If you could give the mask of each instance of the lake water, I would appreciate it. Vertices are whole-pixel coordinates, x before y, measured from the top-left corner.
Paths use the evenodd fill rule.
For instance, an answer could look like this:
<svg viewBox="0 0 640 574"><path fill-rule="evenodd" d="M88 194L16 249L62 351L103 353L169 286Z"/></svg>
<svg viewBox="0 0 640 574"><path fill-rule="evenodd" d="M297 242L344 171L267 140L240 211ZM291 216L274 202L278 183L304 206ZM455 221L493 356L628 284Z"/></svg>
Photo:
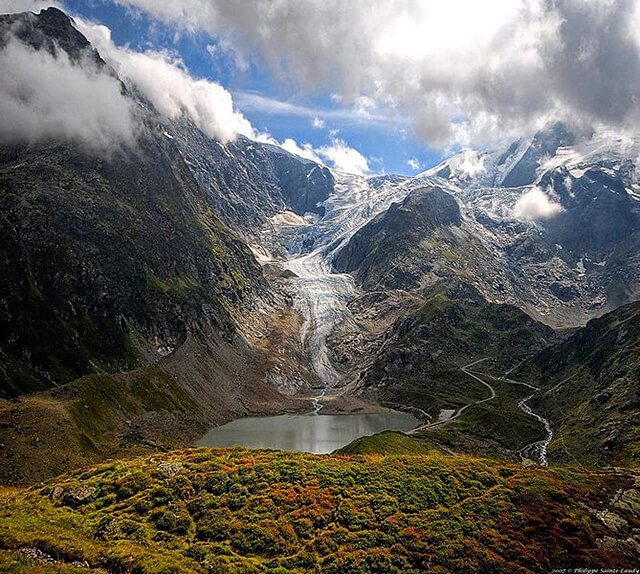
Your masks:
<svg viewBox="0 0 640 574"><path fill-rule="evenodd" d="M359 437L371 435L387 430L407 431L418 426L419 421L410 415L398 411L373 414L305 415L285 415L266 417L250 417L238 419L222 426L213 428L197 442L197 446L218 447L243 446L251 448L273 449L306 452L320 454L329 453L348 444Z"/></svg>

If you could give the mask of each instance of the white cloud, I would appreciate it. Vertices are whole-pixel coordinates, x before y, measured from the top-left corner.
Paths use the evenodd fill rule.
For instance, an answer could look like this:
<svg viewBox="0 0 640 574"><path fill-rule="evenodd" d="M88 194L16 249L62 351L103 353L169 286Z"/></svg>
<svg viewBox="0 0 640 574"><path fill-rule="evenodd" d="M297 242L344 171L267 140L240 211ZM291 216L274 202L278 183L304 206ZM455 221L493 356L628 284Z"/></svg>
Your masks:
<svg viewBox="0 0 640 574"><path fill-rule="evenodd" d="M513 216L517 219L524 221L537 221L552 218L563 210L562 206L538 187L533 187L519 198L513 209Z"/></svg>
<svg viewBox="0 0 640 574"><path fill-rule="evenodd" d="M326 124L324 120L316 116L315 115L312 121L312 127L316 128L317 129L324 129Z"/></svg>
<svg viewBox="0 0 640 574"><path fill-rule="evenodd" d="M77 63L71 62L65 51L59 51L55 56L44 50L37 51L11 37L0 53L0 140L4 142L28 141L32 142L50 139L76 141L95 153L107 153L122 145L131 145L135 142L136 123L131 102L122 93L119 81L98 68L90 57Z"/></svg>
<svg viewBox="0 0 640 574"><path fill-rule="evenodd" d="M407 159L406 164L414 171L419 171L421 167L419 160L415 158L412 158L408 160Z"/></svg>
<svg viewBox="0 0 640 574"><path fill-rule="evenodd" d="M329 145L320 147L316 150L318 155L325 159L330 161L336 170L357 175L364 175L370 172L367 158L357 150L349 146L342 139L333 139Z"/></svg>
<svg viewBox="0 0 640 574"><path fill-rule="evenodd" d="M484 164L484 159L480 153L470 149L464 149L457 157L457 163L455 166L456 173L462 177L473 178L482 173L486 173L486 168Z"/></svg>
<svg viewBox="0 0 640 574"><path fill-rule="evenodd" d="M220 60L224 63L226 61L230 61L237 70L241 72L247 72L250 66L249 62L240 52L236 51L231 42L227 40L222 40L216 44L210 44L206 46L206 51L214 62Z"/></svg>
<svg viewBox="0 0 640 574"><path fill-rule="evenodd" d="M320 116L345 123L354 124L369 123L394 124L403 123L407 121L402 118L369 113L365 115L355 107L347 109L331 109L310 107L276 99L255 92L237 91L234 95L234 99L239 109L246 111L259 112L265 114L279 116L309 117L311 121Z"/></svg>
<svg viewBox="0 0 640 574"><path fill-rule="evenodd" d="M338 171L359 175L368 175L371 171L368 160L365 156L342 140L333 137L328 145L315 148L308 142L300 144L290 137L280 143L270 136L263 134L257 140L267 143L278 145L290 153L316 162L323 165L328 165ZM369 158L373 161L382 162L382 158Z"/></svg>
<svg viewBox="0 0 640 574"><path fill-rule="evenodd" d="M323 163L316 151L310 143L304 143L300 146L293 138L288 138L278 145L287 151L293 154L319 163Z"/></svg>
<svg viewBox="0 0 640 574"><path fill-rule="evenodd" d="M366 118L371 117L371 111L378 107L377 102L372 98L368 96L363 95L356 98L353 105L354 110L357 114Z"/></svg>
<svg viewBox="0 0 640 574"><path fill-rule="evenodd" d="M154 106L160 113L171 119L176 119L184 112L188 113L198 127L207 135L225 142L234 139L237 133L250 137L255 137L255 133L249 121L240 113L235 110L231 94L220 85L210 80L193 78L186 70L182 62L169 53L153 51L137 52L127 48L118 47L111 41L111 32L107 27L76 18L76 22L80 30L116 70L122 78L130 80Z"/></svg>
<svg viewBox="0 0 640 574"><path fill-rule="evenodd" d="M501 135L510 136L542 126L550 118L630 126L638 125L640 83L640 18L636 0L564 0L552 3L546 0L450 0L446 3L439 0L326 0L315 2L256 0L247 3L233 0L175 0L166 3L153 0L115 0L122 4L139 8L160 19L191 31L203 31L229 40L244 57L261 64L265 62L277 73L296 79L304 87L338 95L335 102L368 115L374 107L393 110L411 120L415 132L431 144L443 147L456 143L469 146Z"/></svg>

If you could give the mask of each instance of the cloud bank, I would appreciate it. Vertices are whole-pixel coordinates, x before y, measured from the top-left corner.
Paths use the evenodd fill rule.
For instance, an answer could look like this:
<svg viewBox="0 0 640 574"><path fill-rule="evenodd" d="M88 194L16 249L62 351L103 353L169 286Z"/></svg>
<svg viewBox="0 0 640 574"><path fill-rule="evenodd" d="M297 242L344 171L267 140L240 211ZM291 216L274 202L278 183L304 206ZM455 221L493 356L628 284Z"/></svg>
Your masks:
<svg viewBox="0 0 640 574"><path fill-rule="evenodd" d="M176 119L186 112L198 127L207 135L225 142L232 140L238 134L255 138L255 133L249 121L240 113L235 110L231 94L219 84L210 80L194 78L189 74L181 60L168 53L155 51L138 52L127 48L115 46L111 38L111 31L107 27L76 18L78 28L116 70L121 77L132 82L160 113L171 119Z"/></svg>
<svg viewBox="0 0 640 574"><path fill-rule="evenodd" d="M8 43L0 52L0 141L7 143L32 142L51 139L75 141L95 152L109 152L116 146L134 144L136 124L130 101L122 94L119 81L98 68L90 58L78 63L72 63L65 52L59 51L55 56L45 51L37 51L13 38L9 38Z"/></svg>
<svg viewBox="0 0 640 574"><path fill-rule="evenodd" d="M486 3L473 0L349 0L300 1L292 0L238 2L234 0L175 0L169 3L152 0L115 0L120 4L145 11L154 17L189 31L204 31L232 44L245 60L260 65L265 62L277 73L296 78L301 86L337 94L344 106L360 107L365 114L372 109L385 109L409 118L416 133L431 145L474 144L501 136L508 137L538 128L552 118L578 123L626 128L638 122L640 83L640 20L637 0L495 0Z"/></svg>
<svg viewBox="0 0 640 574"><path fill-rule="evenodd" d="M154 51L138 52L115 45L111 38L111 32L107 27L76 18L78 28L114 67L120 76L131 81L154 106L160 113L171 119L176 119L185 111L204 133L223 142L233 140L237 134L261 141L279 145L291 153L321 163L325 160L336 169L350 173L365 174L369 172L368 160L358 151L348 146L344 141L333 138L329 145L314 149L309 143L299 144L290 137L280 144L267 134L259 134L242 114L235 110L232 95L220 85L210 80L193 78L187 71L182 61L168 53ZM323 127L324 122L314 117L314 126Z"/></svg>
<svg viewBox="0 0 640 574"><path fill-rule="evenodd" d="M134 144L139 126L136 116L137 103L122 93L121 83L104 69L98 69L91 56L79 62L71 62L64 50L52 55L45 51L37 51L12 38L0 52L0 118L0 141L11 142L53 139L79 142L91 151L108 152L118 146ZM342 140L332 137L329 144L316 149L307 143L300 145L291 138L279 143L268 134L258 133L244 116L236 110L231 94L216 82L192 77L180 59L171 53L150 50L142 52L114 45L109 28L76 16L74 23L121 78L129 82L163 115L170 119L176 119L185 112L205 134L224 143L241 134L250 138L278 145L297 155L352 173L364 174L369 172L368 160ZM35 11L55 3L24 0L0 0L0 10L17 12L27 10ZM312 116L316 128L325 127L322 119Z"/></svg>

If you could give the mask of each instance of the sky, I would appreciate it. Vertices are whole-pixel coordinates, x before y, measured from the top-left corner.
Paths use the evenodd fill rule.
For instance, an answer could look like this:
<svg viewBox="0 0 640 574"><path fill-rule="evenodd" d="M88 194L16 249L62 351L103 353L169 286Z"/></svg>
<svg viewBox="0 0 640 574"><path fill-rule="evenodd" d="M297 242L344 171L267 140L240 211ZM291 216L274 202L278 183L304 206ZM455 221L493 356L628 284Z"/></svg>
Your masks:
<svg viewBox="0 0 640 574"><path fill-rule="evenodd" d="M577 126L633 130L638 123L640 84L640 12L637 0L446 0L182 0L64 0L55 2L76 18L78 26L119 73L142 86L146 96L166 115L173 117L185 109L207 133L224 141L238 132L260 140L277 142L285 148L343 170L358 173L418 173L460 149L490 147L534 132L548 122L560 119ZM1 57L0 70L15 77L14 87L0 87L0 110L16 118L5 130L9 138L26 131L32 139L43 133L67 131L100 147L113 137L125 144L134 131L126 104L111 96L113 85L86 69L85 90L104 100L97 117L80 102L74 102L87 114L64 128L65 95L47 88L39 106L28 109L12 95L38 79L23 71L52 69L61 80L73 73L67 61L41 61L18 46L11 46L12 58ZM0 0L0 11L36 10L50 2L39 0ZM41 112L47 101L57 101L63 110L49 106L46 118Z"/></svg>

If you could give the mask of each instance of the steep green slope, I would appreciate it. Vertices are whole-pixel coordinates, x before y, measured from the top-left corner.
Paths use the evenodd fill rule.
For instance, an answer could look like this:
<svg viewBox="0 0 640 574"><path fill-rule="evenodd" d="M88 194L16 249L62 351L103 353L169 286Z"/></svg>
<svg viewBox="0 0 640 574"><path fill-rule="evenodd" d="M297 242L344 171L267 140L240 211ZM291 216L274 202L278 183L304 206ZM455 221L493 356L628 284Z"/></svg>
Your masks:
<svg viewBox="0 0 640 574"><path fill-rule="evenodd" d="M0 283L0 354L4 368L0 369L0 398L62 384L86 374L118 371L140 365L179 345L188 332L208 332L233 340L235 327L227 309L231 304L238 306L266 291L266 284L250 250L220 223L173 142L163 136L154 116L132 99L141 127L135 149L118 149L103 158L77 145L58 142L0 146L0 259L3 271ZM62 12L53 9L34 15L4 16L0 22L0 33L19 28L21 40L38 48L52 50L63 48L78 59L85 52L99 61L98 55Z"/></svg>
<svg viewBox="0 0 640 574"><path fill-rule="evenodd" d="M248 249L232 236L214 216L176 151L155 137L152 130L141 143L140 157L123 155L106 162L83 157L81 152L58 147L0 150L1 256L5 272L0 280L0 295L4 303L0 315L0 338L6 367L0 375L2 392L5 396L64 383L86 373L131 368L159 349L176 347L190 330L209 330L233 337L234 326L225 307L266 290L260 271Z"/></svg>
<svg viewBox="0 0 640 574"><path fill-rule="evenodd" d="M531 403L532 408L550 419L555 435L549 447L550 461L570 463L632 465L640 465L640 447L638 441L640 434L640 303L636 302L622 307L598 319L594 319L567 340L538 354L511 374L511 378L532 382L543 389Z"/></svg>
<svg viewBox="0 0 640 574"><path fill-rule="evenodd" d="M301 352L273 354L268 346L279 344L279 352L299 344L288 332L298 334L297 315L267 283L249 248L218 217L210 191L200 187L176 142L166 131L168 123L132 89L119 84L136 120L136 145L118 146L100 153L63 138L0 145L0 444L0 483L25 483L111 457L188 445L209 427L250 412L276 412L297 407L270 383L268 373L276 364L300 380L307 376ZM0 51L9 38L50 54L67 53L73 65L94 61L96 74L116 75L62 11L52 8L40 12L0 16ZM296 171L287 155L289 177L299 180L313 168L303 161ZM223 166L227 177L235 180L244 167L231 159ZM306 202L330 188L330 181L315 186L311 177ZM208 140L209 146L219 149L218 141ZM295 182L286 188L294 194Z"/></svg>
<svg viewBox="0 0 640 574"><path fill-rule="evenodd" d="M101 568L109 572L161 573L248 572L404 573L413 572L520 574L581 567L634 567L640 555L631 533L640 526L638 476L630 473L532 470L488 460L437 455L350 457L320 456L235 449L214 451L202 449L100 465L28 490L0 490L0 571L37 572L37 556L54 561L71 572L86 572Z"/></svg>

